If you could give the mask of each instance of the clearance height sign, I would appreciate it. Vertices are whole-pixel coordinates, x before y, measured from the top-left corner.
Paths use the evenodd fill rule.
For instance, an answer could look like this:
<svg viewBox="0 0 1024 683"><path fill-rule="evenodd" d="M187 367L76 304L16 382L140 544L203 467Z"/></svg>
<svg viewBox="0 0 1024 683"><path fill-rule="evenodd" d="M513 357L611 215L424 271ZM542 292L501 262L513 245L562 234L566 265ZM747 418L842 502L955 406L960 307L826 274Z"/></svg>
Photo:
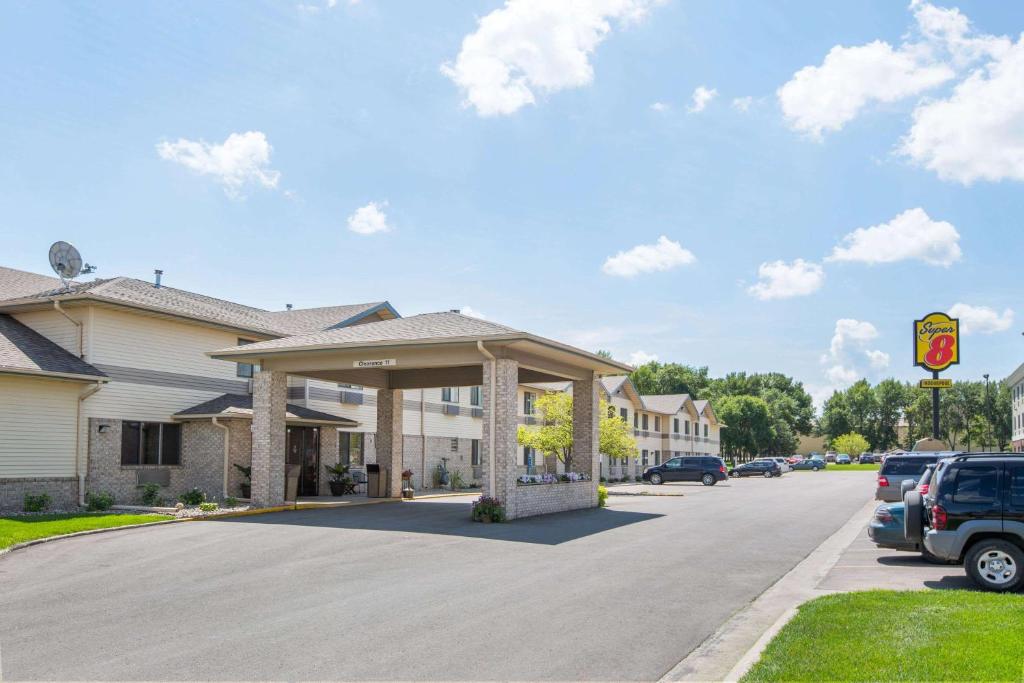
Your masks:
<svg viewBox="0 0 1024 683"><path fill-rule="evenodd" d="M932 313L914 322L914 364L936 374L960 362L959 341L959 321L943 313Z"/></svg>

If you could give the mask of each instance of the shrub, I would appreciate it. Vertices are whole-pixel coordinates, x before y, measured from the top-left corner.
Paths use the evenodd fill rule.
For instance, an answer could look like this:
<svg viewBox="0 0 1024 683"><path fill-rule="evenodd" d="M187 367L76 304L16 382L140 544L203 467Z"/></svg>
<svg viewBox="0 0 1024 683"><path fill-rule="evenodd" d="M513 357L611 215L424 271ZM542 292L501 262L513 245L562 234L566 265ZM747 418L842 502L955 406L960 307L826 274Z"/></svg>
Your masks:
<svg viewBox="0 0 1024 683"><path fill-rule="evenodd" d="M110 509L114 503L114 498L112 494L104 492L98 493L89 492L86 496L86 502L87 510L92 511L105 511Z"/></svg>
<svg viewBox="0 0 1024 683"><path fill-rule="evenodd" d="M607 488L603 485L599 485L598 490L598 507L605 507L607 502L608 492Z"/></svg>
<svg viewBox="0 0 1024 683"><path fill-rule="evenodd" d="M496 499L491 497L481 496L481 498L474 502L472 508L471 517L474 521L483 522L505 522L505 511L503 505Z"/></svg>
<svg viewBox="0 0 1024 683"><path fill-rule="evenodd" d="M230 496L224 499L224 503L226 508L232 508L237 507L238 503L238 499L234 497Z"/></svg>
<svg viewBox="0 0 1024 683"><path fill-rule="evenodd" d="M607 481L606 477L602 476L599 477L599 482L602 483L607 483Z"/></svg>
<svg viewBox="0 0 1024 683"><path fill-rule="evenodd" d="M24 512L41 512L49 508L52 501L51 497L46 493L36 494L28 494L26 493L24 497Z"/></svg>
<svg viewBox="0 0 1024 683"><path fill-rule="evenodd" d="M217 510L219 506L216 502L200 502L199 505L200 510L207 512L211 512Z"/></svg>
<svg viewBox="0 0 1024 683"><path fill-rule="evenodd" d="M635 476L634 477L634 481L637 482L642 482L642 476L638 475L637 475Z"/></svg>
<svg viewBox="0 0 1024 683"><path fill-rule="evenodd" d="M197 488L194 488L180 495L179 496L179 500L186 505L192 506L199 505L204 502L206 497L204 493Z"/></svg>
<svg viewBox="0 0 1024 683"><path fill-rule="evenodd" d="M161 487L159 484L150 482L144 485L141 497L143 504L150 506L154 506L158 504L159 500L159 494Z"/></svg>
<svg viewBox="0 0 1024 683"><path fill-rule="evenodd" d="M450 472L450 485L453 490L466 488L466 484L461 472L457 469Z"/></svg>

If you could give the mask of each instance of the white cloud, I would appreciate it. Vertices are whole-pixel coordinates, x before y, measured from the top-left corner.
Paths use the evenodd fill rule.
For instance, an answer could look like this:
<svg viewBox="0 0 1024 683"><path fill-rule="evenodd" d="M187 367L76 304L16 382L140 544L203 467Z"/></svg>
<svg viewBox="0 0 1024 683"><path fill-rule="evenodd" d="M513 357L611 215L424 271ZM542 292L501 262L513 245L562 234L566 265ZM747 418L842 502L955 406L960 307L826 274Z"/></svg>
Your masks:
<svg viewBox="0 0 1024 683"><path fill-rule="evenodd" d="M211 144L202 140L194 141L182 138L174 142L163 141L156 146L160 158L178 163L199 174L212 176L223 186L226 194L231 197L240 197L247 185L257 185L272 189L277 187L281 174L269 167L272 148L263 132L250 131L243 133L232 133L222 144Z"/></svg>
<svg viewBox="0 0 1024 683"><path fill-rule="evenodd" d="M844 351L852 345L862 345L877 338L879 334L876 327L869 322L852 319L839 319L836 323L833 336L830 344L829 359L838 360Z"/></svg>
<svg viewBox="0 0 1024 683"><path fill-rule="evenodd" d="M858 373L853 369L837 364L826 369L825 374L832 386L831 389L841 389L854 383L859 379Z"/></svg>
<svg viewBox="0 0 1024 683"><path fill-rule="evenodd" d="M806 66L795 73L791 80L778 89L777 93L784 115L793 129L820 140L823 131L837 131L858 115L863 108L874 102L892 102L921 93L953 78L955 74L949 66L931 61L931 51L921 46L904 45L897 49L885 42L876 40L865 45L852 47L837 45L832 48L820 66Z"/></svg>
<svg viewBox="0 0 1024 683"><path fill-rule="evenodd" d="M691 103L687 110L691 113L698 113L704 110L709 103L718 95L717 90L713 88L710 89L702 85L696 88L693 93L691 99Z"/></svg>
<svg viewBox="0 0 1024 683"><path fill-rule="evenodd" d="M607 258L602 268L603 272L609 275L624 277L631 277L643 273L665 271L681 266L693 263L696 259L693 253L683 247L677 242L670 240L664 235L659 237L655 244L647 245L638 245L629 250L620 252L613 256Z"/></svg>
<svg viewBox="0 0 1024 683"><path fill-rule="evenodd" d="M789 264L780 260L768 263L762 263L758 271L760 281L747 289L749 293L759 299L764 300L780 299L808 295L821 288L824 281L824 273L821 265L798 259Z"/></svg>
<svg viewBox="0 0 1024 683"><path fill-rule="evenodd" d="M464 315L484 320L488 317L481 312L469 306L463 306L459 311Z"/></svg>
<svg viewBox="0 0 1024 683"><path fill-rule="evenodd" d="M965 335L976 333L981 334L990 334L1007 330L1013 325L1014 313L1012 309L1006 308L1001 314L994 309L983 306L974 306L963 303L956 303L949 309L948 313L951 317L959 319L960 331Z"/></svg>
<svg viewBox="0 0 1024 683"><path fill-rule="evenodd" d="M1024 36L1017 43L957 85L949 97L921 104L914 112L912 127L901 143L899 151L915 163L936 173L940 178L968 185L979 180L996 182L1004 179L1024 181Z"/></svg>
<svg viewBox="0 0 1024 683"><path fill-rule="evenodd" d="M664 113L670 109L670 105L666 103L662 102L655 102L650 105L650 110L660 113Z"/></svg>
<svg viewBox="0 0 1024 683"><path fill-rule="evenodd" d="M504 5L481 18L475 31L465 36L454 63L444 63L440 70L464 92L464 106L473 106L480 116L508 115L527 105L535 103L537 95L588 85L593 81L594 73L590 58L597 47L612 31L612 20L621 25L642 19L655 0L588 0L581 2L552 2L548 0L506 0Z"/></svg>
<svg viewBox="0 0 1024 683"><path fill-rule="evenodd" d="M891 358L889 354L880 350L866 350L865 353L872 368L879 370L885 370L890 364Z"/></svg>
<svg viewBox="0 0 1024 683"><path fill-rule="evenodd" d="M635 367L645 364L649 362L658 360L658 356L655 354L649 354L641 350L630 353L629 364Z"/></svg>
<svg viewBox="0 0 1024 683"><path fill-rule="evenodd" d="M825 261L847 261L873 264L890 263L907 260L917 260L933 265L948 266L960 260L962 252L959 243L959 234L954 226L948 222L932 220L922 208L914 208L901 213L887 223L855 230L844 237L840 245L836 246Z"/></svg>
<svg viewBox="0 0 1024 683"><path fill-rule="evenodd" d="M357 209L347 219L348 229L359 234L368 235L391 230L384 210L387 206L387 202L371 202L366 205Z"/></svg>
<svg viewBox="0 0 1024 683"><path fill-rule="evenodd" d="M753 104L753 96L736 97L732 101L732 106L737 110L741 112L747 112Z"/></svg>

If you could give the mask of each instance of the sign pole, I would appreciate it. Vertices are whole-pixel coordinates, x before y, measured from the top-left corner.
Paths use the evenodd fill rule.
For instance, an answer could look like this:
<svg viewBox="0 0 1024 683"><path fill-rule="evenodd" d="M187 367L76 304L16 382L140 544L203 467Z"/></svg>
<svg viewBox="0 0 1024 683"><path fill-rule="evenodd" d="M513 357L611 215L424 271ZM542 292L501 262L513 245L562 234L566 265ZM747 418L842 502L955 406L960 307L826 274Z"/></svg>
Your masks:
<svg viewBox="0 0 1024 683"><path fill-rule="evenodd" d="M940 388L936 387L932 389L932 438L939 439L939 419L940 413L939 405L940 397ZM933 379L939 379L939 371L933 371Z"/></svg>

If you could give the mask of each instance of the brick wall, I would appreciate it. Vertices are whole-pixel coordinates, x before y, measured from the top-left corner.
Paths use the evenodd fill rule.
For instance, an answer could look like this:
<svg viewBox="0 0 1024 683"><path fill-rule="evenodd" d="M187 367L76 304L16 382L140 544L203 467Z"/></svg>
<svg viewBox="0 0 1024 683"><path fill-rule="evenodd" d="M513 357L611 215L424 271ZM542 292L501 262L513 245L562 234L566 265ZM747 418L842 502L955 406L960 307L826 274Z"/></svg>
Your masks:
<svg viewBox="0 0 1024 683"><path fill-rule="evenodd" d="M0 480L0 511L22 511L26 494L37 495L43 493L48 494L52 500L50 510L76 510L78 506L78 483L77 478L5 478Z"/></svg>
<svg viewBox="0 0 1024 683"><path fill-rule="evenodd" d="M516 518L595 507L596 483L588 480L588 482L571 482L518 486L514 492Z"/></svg>

